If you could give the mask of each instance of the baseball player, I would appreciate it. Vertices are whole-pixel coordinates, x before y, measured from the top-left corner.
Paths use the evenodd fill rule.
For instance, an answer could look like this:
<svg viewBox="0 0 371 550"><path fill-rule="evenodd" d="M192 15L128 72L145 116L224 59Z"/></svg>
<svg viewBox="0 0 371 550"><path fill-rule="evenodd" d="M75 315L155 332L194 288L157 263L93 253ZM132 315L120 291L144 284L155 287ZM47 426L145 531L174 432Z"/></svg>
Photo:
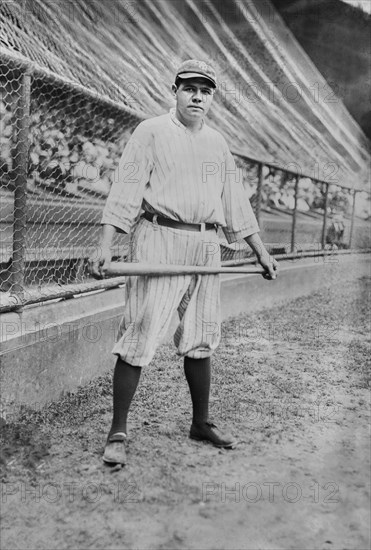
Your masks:
<svg viewBox="0 0 371 550"><path fill-rule="evenodd" d="M130 261L199 266L221 266L217 228L221 227L229 243L245 238L265 271L263 277L271 280L277 277L278 264L268 253L260 238L258 225L226 141L220 133L206 125L205 118L212 103L217 84L215 70L207 63L196 60L187 60L180 65L172 89L177 105L167 113L141 122L134 131L125 148L114 176L114 181L103 212L99 259L90 259L90 270L95 277L104 278L111 258L111 244L116 231L130 234ZM211 357L220 340L220 298L219 275L178 275L174 276L136 276L127 278L124 312L113 353L118 356L113 378L113 418L103 457L105 463L126 464L127 415L140 378L141 369L150 363L159 344L168 331L174 312L179 313L179 322L174 337L177 353L184 358L184 369L192 400L193 417L189 435L192 439L209 442L218 447L233 448L238 441L229 434L221 432L209 419L209 401L211 370Z"/></svg>

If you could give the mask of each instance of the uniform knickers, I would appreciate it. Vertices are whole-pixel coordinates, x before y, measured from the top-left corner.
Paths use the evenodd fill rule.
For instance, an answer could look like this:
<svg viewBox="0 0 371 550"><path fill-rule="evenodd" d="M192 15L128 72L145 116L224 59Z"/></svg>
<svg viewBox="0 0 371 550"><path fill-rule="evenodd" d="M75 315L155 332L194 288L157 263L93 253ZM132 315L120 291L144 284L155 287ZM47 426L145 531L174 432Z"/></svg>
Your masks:
<svg viewBox="0 0 371 550"><path fill-rule="evenodd" d="M128 277L126 281L124 314L120 326L118 340L112 352L131 365L140 366L148 365L152 359L157 347L168 333L175 310L179 315L179 323L174 335L174 341L179 355L198 359L209 357L218 346L220 339L220 275L182 275L180 276L142 276ZM141 218L131 233L130 260L156 264L186 265L220 267L220 246L216 230L200 231L190 231L161 226Z"/></svg>

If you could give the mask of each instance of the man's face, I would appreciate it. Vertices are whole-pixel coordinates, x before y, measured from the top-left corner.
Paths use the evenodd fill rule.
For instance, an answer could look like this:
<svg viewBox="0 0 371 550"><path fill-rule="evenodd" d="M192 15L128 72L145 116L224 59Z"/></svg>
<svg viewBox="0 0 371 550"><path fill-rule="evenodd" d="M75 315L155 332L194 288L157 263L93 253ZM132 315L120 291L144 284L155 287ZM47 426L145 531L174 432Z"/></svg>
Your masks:
<svg viewBox="0 0 371 550"><path fill-rule="evenodd" d="M213 99L213 95L215 90L207 79L201 78L191 78L186 80L182 80L177 89L174 84L172 88L176 99L176 111L179 119L186 124L193 124L204 117L205 117L211 105Z"/></svg>

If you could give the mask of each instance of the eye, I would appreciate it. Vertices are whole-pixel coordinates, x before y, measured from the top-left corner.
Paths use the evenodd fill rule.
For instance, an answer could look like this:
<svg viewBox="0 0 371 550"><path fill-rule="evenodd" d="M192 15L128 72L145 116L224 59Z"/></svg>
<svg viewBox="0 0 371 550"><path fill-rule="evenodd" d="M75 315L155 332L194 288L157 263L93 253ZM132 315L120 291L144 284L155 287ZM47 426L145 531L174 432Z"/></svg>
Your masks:
<svg viewBox="0 0 371 550"><path fill-rule="evenodd" d="M209 89L203 89L202 92L204 95L211 95L211 90Z"/></svg>

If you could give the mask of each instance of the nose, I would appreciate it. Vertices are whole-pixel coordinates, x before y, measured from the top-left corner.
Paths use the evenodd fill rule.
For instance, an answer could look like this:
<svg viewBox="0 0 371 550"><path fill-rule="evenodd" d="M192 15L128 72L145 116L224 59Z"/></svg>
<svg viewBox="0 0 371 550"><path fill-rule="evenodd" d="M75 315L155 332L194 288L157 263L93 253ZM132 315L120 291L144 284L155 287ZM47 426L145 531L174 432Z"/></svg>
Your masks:
<svg viewBox="0 0 371 550"><path fill-rule="evenodd" d="M202 101L202 97L201 90L196 90L193 95L192 100L193 101L198 103Z"/></svg>

